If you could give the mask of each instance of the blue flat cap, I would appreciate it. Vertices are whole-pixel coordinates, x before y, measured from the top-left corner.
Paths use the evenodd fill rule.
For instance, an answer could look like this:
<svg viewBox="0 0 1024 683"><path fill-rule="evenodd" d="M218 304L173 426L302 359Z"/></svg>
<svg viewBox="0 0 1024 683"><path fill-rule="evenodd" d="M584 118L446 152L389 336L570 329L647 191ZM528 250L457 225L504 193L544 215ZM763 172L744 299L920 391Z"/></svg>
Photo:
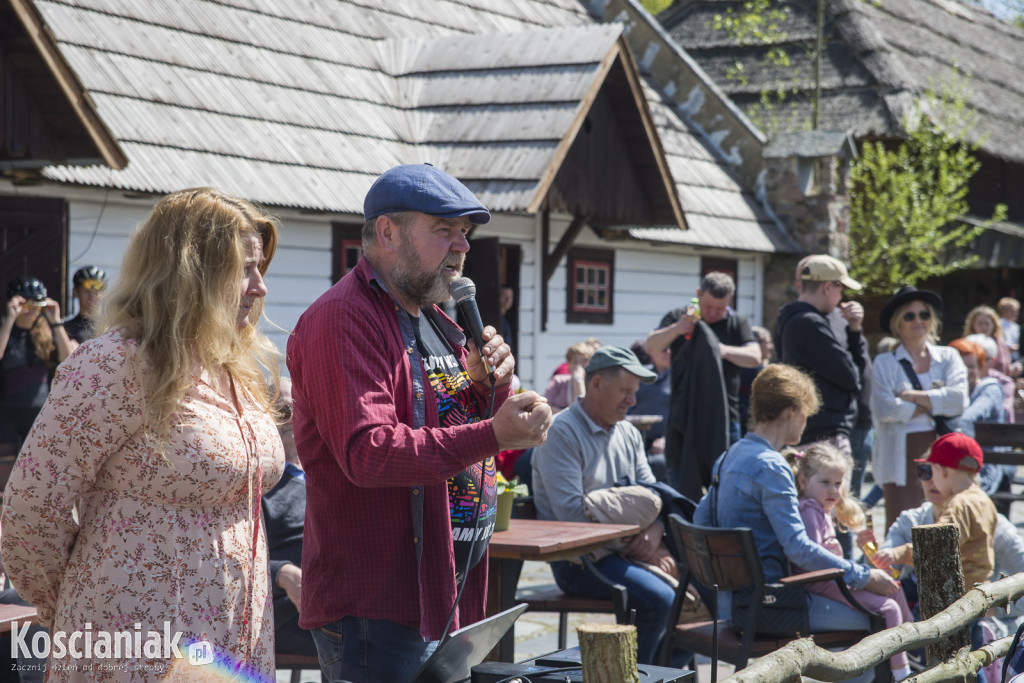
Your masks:
<svg viewBox="0 0 1024 683"><path fill-rule="evenodd" d="M364 200L364 220L369 220L385 214L404 211L416 211L442 218L452 218L468 216L472 224L484 224L490 221L490 213L468 188L455 178L430 164L401 165L386 171L373 183Z"/></svg>

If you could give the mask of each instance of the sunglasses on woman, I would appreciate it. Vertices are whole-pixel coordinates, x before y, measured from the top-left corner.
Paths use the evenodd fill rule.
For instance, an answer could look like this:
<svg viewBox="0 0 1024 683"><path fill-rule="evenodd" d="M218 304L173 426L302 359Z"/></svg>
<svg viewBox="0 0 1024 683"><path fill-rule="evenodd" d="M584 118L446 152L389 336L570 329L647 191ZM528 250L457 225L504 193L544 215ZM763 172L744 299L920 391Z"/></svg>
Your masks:
<svg viewBox="0 0 1024 683"><path fill-rule="evenodd" d="M920 481L931 481L933 474L932 464L928 463L917 463L917 476Z"/></svg>
<svg viewBox="0 0 1024 683"><path fill-rule="evenodd" d="M902 320L906 322L913 322L917 317L922 321L927 321L931 319L931 312L927 310L923 310L921 311L909 311L903 314Z"/></svg>

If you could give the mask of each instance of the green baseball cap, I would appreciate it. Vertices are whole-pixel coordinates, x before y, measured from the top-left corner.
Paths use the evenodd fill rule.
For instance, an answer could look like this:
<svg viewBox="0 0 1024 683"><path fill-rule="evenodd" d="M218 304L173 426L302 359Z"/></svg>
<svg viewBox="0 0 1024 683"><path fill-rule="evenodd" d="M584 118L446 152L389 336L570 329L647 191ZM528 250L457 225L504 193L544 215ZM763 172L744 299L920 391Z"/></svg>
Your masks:
<svg viewBox="0 0 1024 683"><path fill-rule="evenodd" d="M646 368L642 365L636 355L630 350L612 346L603 346L594 352L585 370L587 374L611 368L621 367L640 378L641 382L649 384L654 382L657 378L657 374Z"/></svg>

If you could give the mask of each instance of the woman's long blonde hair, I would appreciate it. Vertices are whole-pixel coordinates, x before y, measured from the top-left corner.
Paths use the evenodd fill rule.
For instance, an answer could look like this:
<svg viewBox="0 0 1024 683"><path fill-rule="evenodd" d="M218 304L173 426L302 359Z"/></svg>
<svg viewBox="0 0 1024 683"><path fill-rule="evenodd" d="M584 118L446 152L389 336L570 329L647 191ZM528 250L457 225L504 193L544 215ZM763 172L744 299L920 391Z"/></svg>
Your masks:
<svg viewBox="0 0 1024 683"><path fill-rule="evenodd" d="M271 411L272 402L263 370L270 374L276 387L279 378L278 351L256 326L263 312L263 298L256 299L249 313L249 324L240 331L237 324L246 254L245 237L255 234L262 240L263 260L257 267L263 276L277 249L277 222L248 202L210 188L194 188L169 194L158 202L150 216L131 236L117 281L102 301L97 332L116 328L139 343L140 354L153 367L145 389L147 431L160 437L167 434L171 419L189 386L195 362L208 372L216 388L223 392L228 388L216 386L222 370L262 408Z"/></svg>
<svg viewBox="0 0 1024 683"><path fill-rule="evenodd" d="M847 480L851 473L853 464L851 458L832 445L825 443L815 443L807 448L791 463L797 483L799 495L803 496L804 492L800 484L801 478L806 480L823 467L830 467L842 470L845 474L839 500L834 509L835 518L842 530L858 529L865 524L865 515L861 504L848 493Z"/></svg>

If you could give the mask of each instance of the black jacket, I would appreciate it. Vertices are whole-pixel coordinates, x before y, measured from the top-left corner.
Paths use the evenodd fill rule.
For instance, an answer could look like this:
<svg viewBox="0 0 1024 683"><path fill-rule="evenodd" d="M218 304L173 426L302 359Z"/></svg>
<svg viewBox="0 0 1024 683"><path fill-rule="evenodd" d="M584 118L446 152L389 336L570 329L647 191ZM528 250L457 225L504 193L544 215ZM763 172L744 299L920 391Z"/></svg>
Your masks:
<svg viewBox="0 0 1024 683"><path fill-rule="evenodd" d="M841 434L849 436L857 414L857 397L861 389L861 373L866 364L861 332L847 329L846 345L839 341L830 326L827 316L808 303L796 301L782 307L776 320L775 341L782 362L802 368L814 378L822 400L821 411L809 418L801 442L806 443Z"/></svg>
<svg viewBox="0 0 1024 683"><path fill-rule="evenodd" d="M666 437L665 454L668 467L676 471L675 488L692 500L699 500L711 480L711 468L716 458L728 447L729 409L717 338L704 321L698 321L690 340L684 345L679 358L673 357L671 368L672 386Z"/></svg>
<svg viewBox="0 0 1024 683"><path fill-rule="evenodd" d="M274 605L274 621L276 650L283 653L313 656L317 655L310 631L298 627L299 612L284 590L277 585L278 574L282 566L289 563L301 568L301 560L306 497L305 480L286 469L279 483L262 497L262 513L265 526L269 558L270 580Z"/></svg>

